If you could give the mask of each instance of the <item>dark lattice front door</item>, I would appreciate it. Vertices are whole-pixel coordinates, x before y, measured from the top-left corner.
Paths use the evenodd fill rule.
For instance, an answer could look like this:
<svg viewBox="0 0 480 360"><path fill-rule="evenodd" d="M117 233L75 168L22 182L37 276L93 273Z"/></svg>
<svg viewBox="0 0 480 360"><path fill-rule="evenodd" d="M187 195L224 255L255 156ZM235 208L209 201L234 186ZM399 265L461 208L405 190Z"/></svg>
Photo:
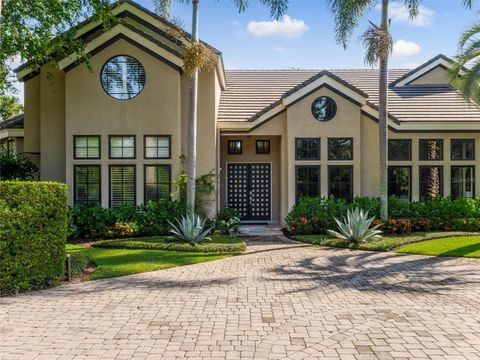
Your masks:
<svg viewBox="0 0 480 360"><path fill-rule="evenodd" d="M238 210L242 220L247 221L260 221L271 220L271 165L267 163L241 163L233 164L228 164L227 185L228 202L229 206Z"/></svg>

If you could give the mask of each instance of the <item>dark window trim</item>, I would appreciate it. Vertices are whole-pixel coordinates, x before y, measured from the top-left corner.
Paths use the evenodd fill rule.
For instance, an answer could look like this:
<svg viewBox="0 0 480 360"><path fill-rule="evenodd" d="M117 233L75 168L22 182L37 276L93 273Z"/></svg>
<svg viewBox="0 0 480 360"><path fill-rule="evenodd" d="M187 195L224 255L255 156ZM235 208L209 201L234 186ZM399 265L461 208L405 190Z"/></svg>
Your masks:
<svg viewBox="0 0 480 360"><path fill-rule="evenodd" d="M351 200L353 200L355 196L354 191L354 166L352 165L328 165L328 176L327 180L328 192L328 197L333 196L331 195L330 182L330 174L332 169L339 168L350 168L351 170L351 182L350 186Z"/></svg>
<svg viewBox="0 0 480 360"><path fill-rule="evenodd" d="M476 143L475 138L451 138L450 141L450 160L453 161L475 161L476 155L476 151L475 146L476 148ZM452 146L452 142L457 140L464 141L473 141L473 157L470 159L453 159Z"/></svg>
<svg viewBox="0 0 480 360"><path fill-rule="evenodd" d="M98 203L101 207L102 201L102 166L99 164L83 164L79 165L73 165L73 195L74 205L77 204L76 189L77 184L76 177L76 168L87 167L98 167L99 169L100 184L99 191L99 203Z"/></svg>
<svg viewBox="0 0 480 360"><path fill-rule="evenodd" d="M294 172L295 190L295 202L297 203L299 199L298 197L297 178L297 169L300 168L317 168L319 173L319 179L318 183L319 191L319 196L321 196L321 165L295 165L295 170L294 168L295 174Z"/></svg>
<svg viewBox="0 0 480 360"><path fill-rule="evenodd" d="M445 176L444 169L444 165L439 165L433 164L431 165L421 165L419 166L418 177L418 182L419 186L418 191L418 200L421 201L421 183L422 185L421 176L421 169L424 168L437 167L441 169L441 183L440 185L441 189L440 193L440 197L444 197L444 189L445 179L444 174Z"/></svg>
<svg viewBox="0 0 480 360"><path fill-rule="evenodd" d="M405 168L409 169L409 201L412 201L412 176L412 166L408 165L389 165L387 169L387 195L388 193L388 187L389 183L388 179L389 171L391 168ZM398 196L397 199L399 199Z"/></svg>
<svg viewBox="0 0 480 360"><path fill-rule="evenodd" d="M271 152L271 140L265 139L267 140L261 139L257 139L255 143L256 153L258 155L269 155ZM268 152L259 152L258 146L258 142L261 142L259 141L264 142L268 142Z"/></svg>
<svg viewBox="0 0 480 360"><path fill-rule="evenodd" d="M459 168L466 167L471 167L473 170L473 179L472 186L473 184L472 194L472 198L473 200L476 196L476 180L475 182L476 167L475 165L471 165L465 164L467 165L451 165L450 168L450 195L453 199L452 194L453 183L452 178L452 169L456 167L461 167Z"/></svg>
<svg viewBox="0 0 480 360"><path fill-rule="evenodd" d="M443 161L444 159L444 148L445 150L444 143L444 139L440 138L433 138L423 139L423 138L418 140L418 148L419 154L418 152L419 160L420 161ZM434 141L439 141L441 144L441 149L442 149L440 158L438 159L430 159L422 158L421 153L421 142L428 141Z"/></svg>
<svg viewBox="0 0 480 360"><path fill-rule="evenodd" d="M300 161L317 161L321 160L321 138L319 137L298 137L294 139L295 155L295 160ZM318 140L318 152L319 156L315 158L303 159L299 159L298 156L297 140Z"/></svg>
<svg viewBox="0 0 480 360"><path fill-rule="evenodd" d="M144 135L143 140L143 145L144 159L149 160L159 160L163 159L167 160L171 159L172 139L172 135L163 135L151 134L147 134L149 135ZM169 145L168 149L169 155L168 157L147 157L146 154L146 148L147 150L146 143L146 138L149 137L168 137L169 141Z"/></svg>
<svg viewBox="0 0 480 360"><path fill-rule="evenodd" d="M76 160L97 160L101 159L101 135L73 135L73 159ZM98 138L99 144L99 156L97 157L77 157L76 154L76 140L77 138L81 138L84 137L94 137Z"/></svg>
<svg viewBox="0 0 480 360"><path fill-rule="evenodd" d="M388 152L387 150L387 155L388 161L412 161L412 139L388 139L387 149L389 149L390 141L407 141L409 144L409 155L407 159L390 159L390 157Z"/></svg>
<svg viewBox="0 0 480 360"><path fill-rule="evenodd" d="M147 201L146 196L146 168L149 167L159 167L157 166L167 167L169 170L169 194L168 199L171 199L172 187L172 165L170 164L160 164L154 163L156 164L144 164L143 169L143 179L144 187L143 185L144 197L144 203Z"/></svg>
<svg viewBox="0 0 480 360"><path fill-rule="evenodd" d="M352 137L328 137L327 140L327 154L328 160L333 161L352 161L354 158L354 138ZM351 140L351 157L347 159L334 159L330 157L330 142L331 138L333 140Z"/></svg>
<svg viewBox="0 0 480 360"><path fill-rule="evenodd" d="M243 151L243 140L237 139L235 140L231 139L233 140L228 140L227 147L227 151L229 155L242 155ZM230 149L230 143L232 143L233 142L240 142L240 152L231 152Z"/></svg>
<svg viewBox="0 0 480 360"><path fill-rule="evenodd" d="M128 134L124 135L120 134L118 134L113 135L109 135L108 138L108 143L109 159L112 160L132 160L136 159L136 150L137 146L136 135ZM133 147L134 151L134 155L135 156L126 158L122 157L112 157L111 154L111 138L115 138L113 137L133 137L134 141L134 145Z"/></svg>
<svg viewBox="0 0 480 360"><path fill-rule="evenodd" d="M112 207L111 201L112 203L111 194L111 184L112 186L111 179L111 168L114 167L133 167L134 169L134 206L138 205L137 204L137 173L136 164L110 164L109 166L108 177L108 181L109 191L108 195L109 201L109 208L113 208Z"/></svg>

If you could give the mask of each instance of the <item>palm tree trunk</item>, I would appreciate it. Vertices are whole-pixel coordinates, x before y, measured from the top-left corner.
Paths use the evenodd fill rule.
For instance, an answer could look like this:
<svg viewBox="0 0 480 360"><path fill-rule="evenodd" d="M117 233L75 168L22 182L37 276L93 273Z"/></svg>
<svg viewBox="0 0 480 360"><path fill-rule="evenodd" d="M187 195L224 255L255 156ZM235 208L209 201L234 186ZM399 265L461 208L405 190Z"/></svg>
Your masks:
<svg viewBox="0 0 480 360"><path fill-rule="evenodd" d="M197 108L198 86L198 69L195 70L191 77L189 87L188 125L188 144L187 167L187 173L188 177L187 184L187 210L191 213L193 213L195 209L196 177L196 148L197 126ZM192 0L192 7L193 11L192 16L192 29L191 40L194 42L198 42L198 12L199 0Z"/></svg>
<svg viewBox="0 0 480 360"><path fill-rule="evenodd" d="M388 217L388 157L387 159L388 151L388 55L384 58L380 59L379 70L379 127L380 167L380 178L379 185L381 206L380 207L380 214L382 219L386 220ZM389 0L382 0L382 15L381 28L387 32L389 31L388 10Z"/></svg>

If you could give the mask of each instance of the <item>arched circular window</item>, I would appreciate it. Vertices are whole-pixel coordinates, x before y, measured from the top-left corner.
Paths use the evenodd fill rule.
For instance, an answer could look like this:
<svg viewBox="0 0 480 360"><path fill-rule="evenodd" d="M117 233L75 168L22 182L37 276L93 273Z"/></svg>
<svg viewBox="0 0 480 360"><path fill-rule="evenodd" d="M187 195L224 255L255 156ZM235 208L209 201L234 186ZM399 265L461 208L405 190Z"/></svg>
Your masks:
<svg viewBox="0 0 480 360"><path fill-rule="evenodd" d="M103 67L101 73L101 81L103 88L107 94L116 99L123 100L131 99L138 95L144 88L146 78L144 69L141 63L136 59L132 57L124 55L116 56L108 60Z"/></svg>
<svg viewBox="0 0 480 360"><path fill-rule="evenodd" d="M323 122L331 120L336 114L337 109L336 104L330 97L325 96L321 96L314 100L311 107L312 115L318 120Z"/></svg>

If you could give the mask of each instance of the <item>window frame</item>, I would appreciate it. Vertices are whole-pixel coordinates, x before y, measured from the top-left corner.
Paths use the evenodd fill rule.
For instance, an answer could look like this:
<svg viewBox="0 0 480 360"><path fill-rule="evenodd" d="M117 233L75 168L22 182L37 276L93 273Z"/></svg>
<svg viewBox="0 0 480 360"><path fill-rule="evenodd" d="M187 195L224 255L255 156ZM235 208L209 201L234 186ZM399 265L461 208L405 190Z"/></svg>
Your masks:
<svg viewBox="0 0 480 360"><path fill-rule="evenodd" d="M444 159L444 143L445 143L443 138L433 138L423 139L423 138L418 140L418 153L419 161L443 161ZM422 157L422 146L421 148L422 142L426 142L428 141L439 141L441 144L441 154L440 158L436 159L430 159Z"/></svg>
<svg viewBox="0 0 480 360"><path fill-rule="evenodd" d="M109 135L108 138L108 142L109 160L135 160L136 158L136 148L137 146L136 135L128 134L126 135ZM134 154L133 152L133 157L112 157L112 152L111 139L116 137L122 137L120 138L129 137L133 137L134 145L133 144L133 148ZM122 149L124 148L123 145L123 139L122 142ZM122 151L122 156L123 154L123 149Z"/></svg>
<svg viewBox="0 0 480 360"><path fill-rule="evenodd" d="M261 139L257 139L255 143L256 154L259 155L269 155L271 152L271 140L267 139L263 140ZM258 144L259 142L263 142L268 143L268 152L259 152Z"/></svg>
<svg viewBox="0 0 480 360"><path fill-rule="evenodd" d="M227 151L228 155L242 155L243 153L243 140L239 139L231 139L227 141ZM240 151L238 152L232 152L231 149L230 144L234 142L239 142L240 144Z"/></svg>
<svg viewBox="0 0 480 360"><path fill-rule="evenodd" d="M168 168L169 176L169 180L168 184L169 186L168 195L168 199L166 200L171 200L172 186L172 165L170 164L144 164L143 168L143 172L144 198L144 204L148 201L157 201L155 202L161 201L159 200L157 195L157 200L147 200L146 195L147 197L146 186L147 188L146 175L146 168L149 167L164 167Z"/></svg>
<svg viewBox="0 0 480 360"><path fill-rule="evenodd" d="M73 159L76 160L97 160L101 159L101 135L73 135ZM98 152L98 157L78 157L76 153L77 146L76 145L76 140L79 138L97 138L98 140L99 145ZM88 146L87 148L87 153L88 151Z"/></svg>
<svg viewBox="0 0 480 360"><path fill-rule="evenodd" d="M144 66L143 65L135 56L129 55L123 53L121 54L115 55L106 60L102 67L100 72L99 74L99 78L101 86L105 93L111 98L115 100L124 101L132 100L133 99L140 95L143 91L144 90L147 83L147 71L146 71ZM113 59L117 58L119 57L131 58L133 59L138 63L143 70L144 74L144 82L140 91L133 96L132 97L124 98L120 98L116 97L109 92L105 86L102 77L104 71L107 66ZM120 93L113 93L118 95Z"/></svg>
<svg viewBox="0 0 480 360"><path fill-rule="evenodd" d="M331 137L327 138L327 157L329 161L353 161L354 157L354 138L352 137ZM331 158L330 153L331 146L330 141L331 140L350 140L351 142L351 157L349 158L341 159L337 159Z"/></svg>
<svg viewBox="0 0 480 360"><path fill-rule="evenodd" d="M420 202L424 202L426 200L422 200L422 193L421 195L422 186L421 169L423 168L427 168L436 167L440 169L440 195L438 196L443 197L444 195L444 186L445 182L444 173L444 165L421 165L419 166L418 177L418 181L419 185L418 192L418 199Z"/></svg>
<svg viewBox="0 0 480 360"><path fill-rule="evenodd" d="M109 194L108 199L109 197L109 208L112 208L112 188L111 169L115 167L133 167L134 169L134 177L133 175L134 181L133 180L134 188L134 197L133 202L134 202L133 206L137 205L137 168L136 164L110 164L108 168L108 178ZM126 204L121 204L124 205Z"/></svg>
<svg viewBox="0 0 480 360"><path fill-rule="evenodd" d="M387 155L387 161L412 161L412 139L388 139L387 150L388 148ZM391 159L390 156L390 142L393 141L404 141L409 143L409 149L408 158L404 159Z"/></svg>
<svg viewBox="0 0 480 360"><path fill-rule="evenodd" d="M331 183L330 178L331 172L333 169L340 168L349 168L351 171L350 192L351 198L349 199L344 199L347 201L352 201L354 198L354 166L352 165L328 165L327 183L328 187L328 197L332 197L331 190Z"/></svg>
<svg viewBox="0 0 480 360"><path fill-rule="evenodd" d="M390 173L390 169L399 168L405 168L409 170L409 194L408 201L412 202L412 166L408 165L394 165L390 166L390 164L387 169L387 191L388 197L393 196L400 200L406 200L400 198L396 195L391 195L389 189L390 181L388 181Z"/></svg>
<svg viewBox="0 0 480 360"><path fill-rule="evenodd" d="M164 135L150 134L148 135L144 135L143 138L143 145L144 159L147 160L169 160L171 159L172 141L171 143L172 136L170 135ZM147 157L147 148L146 144L147 140L148 137L152 137L159 138L163 137L164 138L168 138L168 157ZM154 149L157 149L157 155L158 153L158 146Z"/></svg>
<svg viewBox="0 0 480 360"><path fill-rule="evenodd" d="M460 197L456 197L454 198L452 192L453 186L452 175L453 171L451 170L454 168L463 168L468 167L472 168L473 177L472 186L472 195L471 199L474 199L476 196L475 176L476 172L476 166L474 165L451 165L450 168L450 195L452 199L457 199L462 198ZM471 198L466 198L469 199Z"/></svg>
<svg viewBox="0 0 480 360"><path fill-rule="evenodd" d="M99 164L77 164L73 165L73 201L74 205L80 204L77 200L77 188L76 169L78 168L91 167L95 167L99 169L99 198L98 205L101 206L102 204L102 166Z"/></svg>
<svg viewBox="0 0 480 360"><path fill-rule="evenodd" d="M297 161L320 161L321 159L321 138L319 137L298 137L294 139L294 143L295 159ZM302 159L298 157L298 152L297 141L299 141L299 140L303 141L304 140L318 140L318 157L305 159Z"/></svg>
<svg viewBox="0 0 480 360"><path fill-rule="evenodd" d="M453 161L475 161L476 155L475 146L476 148L476 142L474 138L451 138L450 141L450 160ZM453 151L452 153L453 146L452 146L454 141L472 141L473 143L473 147L472 158L470 159L454 159L453 156Z"/></svg>
<svg viewBox="0 0 480 360"><path fill-rule="evenodd" d="M295 188L295 202L296 204L300 200L298 196L297 177L297 170L300 168L314 168L318 169L318 196L321 196L321 165L295 165L294 169L295 173L294 172Z"/></svg>

